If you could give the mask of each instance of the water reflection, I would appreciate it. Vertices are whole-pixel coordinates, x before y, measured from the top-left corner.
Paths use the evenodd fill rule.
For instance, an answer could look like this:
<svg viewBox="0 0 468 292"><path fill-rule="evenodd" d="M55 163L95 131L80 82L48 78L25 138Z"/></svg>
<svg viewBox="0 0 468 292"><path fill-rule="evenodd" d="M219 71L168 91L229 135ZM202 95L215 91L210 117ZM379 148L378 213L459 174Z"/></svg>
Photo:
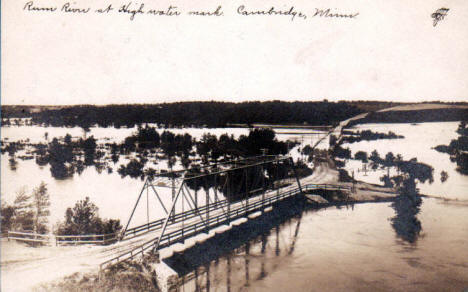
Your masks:
<svg viewBox="0 0 468 292"><path fill-rule="evenodd" d="M289 202L257 219L248 222L226 233L218 235L203 245L196 245L182 254L176 254L165 261L180 275L182 285L180 291L209 291L214 288L218 291L243 291L259 285L257 281L265 279L288 260L295 257L294 252L297 247L303 213L309 209L296 201ZM422 201L418 195L400 195L391 205L396 214L390 221L397 237L410 244L415 244L422 229L420 221L417 217L421 209ZM354 211L354 204L345 208Z"/></svg>
<svg viewBox="0 0 468 292"><path fill-rule="evenodd" d="M416 217L420 210L421 205L422 201L421 197L417 195L403 194L396 198L396 200L390 206L396 211L396 216L391 219L391 224L395 231L398 237L407 242L411 244L415 244L418 238L422 228L420 220Z"/></svg>
<svg viewBox="0 0 468 292"><path fill-rule="evenodd" d="M296 244L304 206L302 201L292 200L281 203L281 208L276 208L271 212L265 214L254 220L250 220L242 225L234 228L228 232L223 233L216 236L205 244L197 245L181 254L176 254L164 261L179 274L182 283L180 291L210 291L210 287L217 287L217 292L220 287L225 287L225 291L235 291L247 289L254 282L265 278L269 270L274 269L276 265L270 262L282 261L284 257L290 256L293 252ZM288 224L292 220L296 220L296 224ZM282 226L291 226L290 230Z"/></svg>
<svg viewBox="0 0 468 292"><path fill-rule="evenodd" d="M17 163L18 164L14 157L10 157L9 160L9 166L12 171L16 171L17 167Z"/></svg>
<svg viewBox="0 0 468 292"><path fill-rule="evenodd" d="M467 211L464 207L441 204L434 200L425 199L423 205L420 197L402 196L393 203L365 204L357 204L347 209L344 204L340 210L333 207L318 211L306 209L292 217L282 219L283 223L269 225L270 229L254 237L242 234L255 232L255 226L232 233L228 236L233 242L237 240L236 236L242 236L242 240L249 238L230 250L219 247L230 241L218 240L209 244L208 248L228 250L209 262L196 263L187 255L179 255L179 260L188 262L191 269L181 275L183 283L179 291L362 291L402 291L417 284L417 290L445 291L449 286L454 291L463 291L467 284L466 273L466 225L464 220ZM422 223L431 235L424 238L420 235ZM198 247L199 253L211 252ZM198 257L197 253L190 251L193 257ZM452 224L459 221L463 224ZM390 223L387 218L392 218Z"/></svg>

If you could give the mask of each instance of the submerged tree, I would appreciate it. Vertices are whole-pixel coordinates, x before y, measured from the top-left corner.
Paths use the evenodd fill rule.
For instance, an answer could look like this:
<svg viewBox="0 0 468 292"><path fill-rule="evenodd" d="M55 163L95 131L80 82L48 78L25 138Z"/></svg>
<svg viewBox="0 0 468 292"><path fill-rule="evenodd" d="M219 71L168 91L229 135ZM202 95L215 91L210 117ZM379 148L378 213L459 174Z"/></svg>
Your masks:
<svg viewBox="0 0 468 292"><path fill-rule="evenodd" d="M445 171L441 171L440 175L440 179L442 183L446 182L447 181L449 176L447 172Z"/></svg>
<svg viewBox="0 0 468 292"><path fill-rule="evenodd" d="M97 144L96 145L96 140L92 135L88 138L80 141L81 147L83 148L85 156L84 164L87 165L93 165L95 157Z"/></svg>
<svg viewBox="0 0 468 292"><path fill-rule="evenodd" d="M439 145L435 147L436 151L447 153L451 155L450 160L457 164L457 171L464 175L468 175L468 130L466 121L462 121L459 125L457 131L459 135L457 139L452 140L449 145Z"/></svg>
<svg viewBox="0 0 468 292"><path fill-rule="evenodd" d="M363 151L359 151L355 153L354 159L359 160L360 160L364 163L367 163L368 161L368 156L367 152Z"/></svg>
<svg viewBox="0 0 468 292"><path fill-rule="evenodd" d="M61 179L71 176L73 172L72 168L70 164L73 160L72 146L68 145L61 144L55 137L49 145L48 150L48 160L50 167L51 174L54 178Z"/></svg>

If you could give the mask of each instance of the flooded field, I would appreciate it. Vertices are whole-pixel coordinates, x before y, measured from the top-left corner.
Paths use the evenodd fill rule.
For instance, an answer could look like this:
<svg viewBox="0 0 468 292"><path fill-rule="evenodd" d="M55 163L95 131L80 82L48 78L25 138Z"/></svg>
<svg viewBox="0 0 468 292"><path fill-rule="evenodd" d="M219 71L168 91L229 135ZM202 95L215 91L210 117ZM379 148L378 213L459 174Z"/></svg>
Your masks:
<svg viewBox="0 0 468 292"><path fill-rule="evenodd" d="M75 173L72 177L64 179L56 179L51 176L50 165L38 166L34 160L26 160L16 159L17 163L14 169L10 166L8 153L3 153L1 159L1 188L2 200L12 204L17 192L25 187L29 192L43 181L46 183L51 197L51 209L50 223L54 224L64 218L65 210L69 207L73 207L76 202L88 196L99 208L100 217L119 219L122 223L126 223L130 215L131 209L135 203L145 181L138 178L126 177L122 178L117 171L121 165L126 164L135 154L121 155L118 163L109 162L103 170L93 166L85 167L81 174ZM86 133L80 128L61 128L29 126L11 127L2 127L2 140L11 142L29 139L30 142L35 143L50 141L54 138L62 138L68 133L75 139L93 136L97 139L97 145L109 142L121 143L124 139L137 131L137 127L129 129L101 128L93 127ZM199 139L206 133L219 136L225 133L237 137L250 133L248 128L189 128L183 129L171 128L170 131L176 134L190 133L194 138ZM296 140L305 144L314 143L327 133L309 129L302 130L300 135L290 133L290 128L286 134L280 132L276 135L280 141ZM167 159L150 160L147 164L153 167L158 171L168 169ZM137 211L132 221L136 225L146 223L146 214ZM160 218L164 213L162 209L153 208L151 218ZM295 147L290 154L296 157L300 155ZM173 169L182 169L181 165L179 160ZM22 155L25 151L19 151L16 155ZM112 174L108 171L107 167L112 168ZM322 143L328 146L328 139ZM155 198L150 196L150 200L156 200ZM166 199L171 199L166 195Z"/></svg>
<svg viewBox="0 0 468 292"><path fill-rule="evenodd" d="M443 123L399 124L368 124L356 126L355 130L369 130L386 133L391 131L399 135L404 135L404 139L365 141L343 145L343 147L349 147L353 156L358 151L365 151L370 155L373 150L377 150L380 156L384 157L389 151L396 155L400 153L405 161L416 157L418 161L431 165L434 169L434 181L431 183L418 184L421 193L429 195L440 196L446 198L464 200L468 200L468 176L463 175L456 171L456 164L450 161L450 155L438 152L433 148L439 145L448 145L450 141L458 136L456 132L459 122L445 122ZM362 172L363 166L361 161L351 160L347 162L346 168L350 173L354 171L356 179L381 184L379 177L386 174L387 170L370 171ZM441 172L444 171L448 173L448 179L444 182L441 181ZM396 169L391 169L391 174L396 172Z"/></svg>

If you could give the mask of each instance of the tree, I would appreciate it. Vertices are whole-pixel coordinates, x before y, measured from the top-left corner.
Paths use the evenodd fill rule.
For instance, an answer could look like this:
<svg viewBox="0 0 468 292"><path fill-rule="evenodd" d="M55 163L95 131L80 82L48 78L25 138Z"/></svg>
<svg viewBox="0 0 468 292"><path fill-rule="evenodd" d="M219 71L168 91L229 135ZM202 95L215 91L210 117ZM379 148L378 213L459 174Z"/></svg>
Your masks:
<svg viewBox="0 0 468 292"><path fill-rule="evenodd" d="M2 201L1 204L1 214L0 212L1 218L1 232L4 233L11 229L15 213L15 208Z"/></svg>
<svg viewBox="0 0 468 292"><path fill-rule="evenodd" d="M33 190L33 197L34 219L34 231L38 233L45 234L48 230L47 225L48 221L48 217L50 214L49 206L50 208L50 197L47 191L46 183L42 182L39 186Z"/></svg>
<svg viewBox="0 0 468 292"><path fill-rule="evenodd" d="M165 154L170 157L174 156L176 152L175 137L174 133L173 133L169 131L164 131L161 136L160 141L161 139L161 147Z"/></svg>
<svg viewBox="0 0 468 292"><path fill-rule="evenodd" d="M64 141L67 146L70 146L72 142L72 137L71 135L67 133L65 137L64 136Z"/></svg>
<svg viewBox="0 0 468 292"><path fill-rule="evenodd" d="M395 161L395 157L393 153L392 152L388 152L385 157L385 158L384 162L385 166L389 167L393 166Z"/></svg>
<svg viewBox="0 0 468 292"><path fill-rule="evenodd" d="M308 156L312 154L313 153L313 149L310 145L306 145L306 147L305 145L301 151L301 153Z"/></svg>
<svg viewBox="0 0 468 292"><path fill-rule="evenodd" d="M78 201L73 208L67 208L65 215L65 222L60 225L58 231L58 235L78 235L101 234L109 234L117 232L121 229L120 220L111 219L107 220L102 220L98 214L98 207L90 201L89 197L86 197L85 200Z"/></svg>
<svg viewBox="0 0 468 292"><path fill-rule="evenodd" d="M98 208L95 204L90 201L89 197L86 197L85 200L81 200L76 203L72 210L70 207L66 211L66 230L68 234L82 235L85 234L92 234L94 230L92 225L98 216Z"/></svg>
<svg viewBox="0 0 468 292"><path fill-rule="evenodd" d="M136 136L138 143L139 141L139 146L142 148L152 148L159 147L160 143L160 138L159 134L154 127L148 127L148 125L146 125L143 129L140 125L138 128L138 132Z"/></svg>
<svg viewBox="0 0 468 292"><path fill-rule="evenodd" d="M372 151L370 157L368 158L372 161L376 162L380 162L381 160L380 156L377 150L373 150L375 151Z"/></svg>
<svg viewBox="0 0 468 292"><path fill-rule="evenodd" d="M396 159L395 157L395 162L397 169L398 174L399 174L402 161L403 161L403 158L401 154L397 154Z"/></svg>
<svg viewBox="0 0 468 292"><path fill-rule="evenodd" d="M356 160L360 160L364 163L367 163L368 161L368 156L367 152L361 151L359 151L355 153L355 158Z"/></svg>
<svg viewBox="0 0 468 292"><path fill-rule="evenodd" d="M445 181L447 181L447 180L449 176L447 172L445 171L441 171L440 175L441 177L440 179L443 184Z"/></svg>
<svg viewBox="0 0 468 292"><path fill-rule="evenodd" d="M382 161L377 150L373 150L375 151L372 151L370 156L369 159L370 161L371 159L371 168L375 170L376 169L380 166L379 165Z"/></svg>
<svg viewBox="0 0 468 292"><path fill-rule="evenodd" d="M380 176L380 181L383 182L385 187L392 187L394 186L392 181L390 177L391 176L385 175L381 177Z"/></svg>
<svg viewBox="0 0 468 292"><path fill-rule="evenodd" d="M183 165L184 169L188 169L191 163L191 161L188 155L184 154L183 155L181 159L181 164Z"/></svg>
<svg viewBox="0 0 468 292"><path fill-rule="evenodd" d="M33 228L33 218L34 214L32 208L33 205L31 201L31 196L27 194L26 186L22 188L16 192L16 196L14 202L14 216L13 221L12 228L16 230L26 230L31 231Z"/></svg>
<svg viewBox="0 0 468 292"><path fill-rule="evenodd" d="M57 138L54 138L50 144L48 149L49 163L51 166L50 170L53 177L60 179L70 176L72 173L72 169L68 168L65 164L67 161L68 163L72 162L73 158L72 148L68 145L64 145L60 144Z"/></svg>
<svg viewBox="0 0 468 292"><path fill-rule="evenodd" d="M457 129L457 133L462 136L468 136L468 132L467 123L466 121L461 121Z"/></svg>
<svg viewBox="0 0 468 292"><path fill-rule="evenodd" d="M81 142L85 155L85 165L93 165L94 163L95 154L97 145L96 143L96 139L92 136L90 136L90 137Z"/></svg>

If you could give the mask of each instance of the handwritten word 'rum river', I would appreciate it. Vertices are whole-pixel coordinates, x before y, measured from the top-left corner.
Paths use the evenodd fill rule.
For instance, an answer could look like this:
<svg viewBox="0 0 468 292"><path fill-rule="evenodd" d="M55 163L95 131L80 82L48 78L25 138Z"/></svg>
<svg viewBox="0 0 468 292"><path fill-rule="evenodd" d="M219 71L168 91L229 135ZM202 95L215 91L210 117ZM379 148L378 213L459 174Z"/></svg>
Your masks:
<svg viewBox="0 0 468 292"><path fill-rule="evenodd" d="M178 7L172 5L163 10L153 9L147 9L144 3L138 3L128 2L114 8L111 3L104 7L97 8L85 7L79 7L74 3L67 2L61 6L41 6L37 5L32 1L28 1L23 5L23 10L31 12L58 12L74 14L86 14L90 12L94 12L100 14L118 13L122 14L126 14L130 16L130 20L134 20L137 15L174 16L178 16L182 14ZM284 16L289 17L293 22L296 18L303 19L307 19L307 14L299 10L294 7L279 9L273 6L266 9L250 9L243 5L239 5L235 12L238 15L246 17L253 16ZM353 19L357 17L360 13L343 13L329 8L323 9L315 8L315 11L311 12L311 18L344 18ZM184 13L191 16L212 16L217 17L224 16L223 7L220 5L210 10L192 10Z"/></svg>

